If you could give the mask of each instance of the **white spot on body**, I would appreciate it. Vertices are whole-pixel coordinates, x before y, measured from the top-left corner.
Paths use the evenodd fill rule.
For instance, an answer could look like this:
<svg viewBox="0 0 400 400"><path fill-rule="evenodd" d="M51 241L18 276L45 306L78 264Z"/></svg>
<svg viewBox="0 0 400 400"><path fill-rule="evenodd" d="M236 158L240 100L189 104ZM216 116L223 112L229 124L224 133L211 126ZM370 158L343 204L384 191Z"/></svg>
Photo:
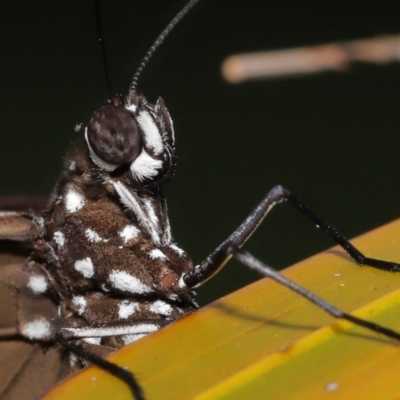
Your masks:
<svg viewBox="0 0 400 400"><path fill-rule="evenodd" d="M73 213L81 209L85 204L85 199L83 195L79 193L72 189L70 189L66 195L65 198L65 205L68 212Z"/></svg>
<svg viewBox="0 0 400 400"><path fill-rule="evenodd" d="M142 181L147 178L151 178L157 175L162 167L162 161L153 158L143 149L139 156L135 159L130 168L133 176L136 180Z"/></svg>
<svg viewBox="0 0 400 400"><path fill-rule="evenodd" d="M108 239L104 239L101 237L100 237L98 233L93 230L89 228L85 230L85 235L89 242L96 243L103 242L107 242L110 240Z"/></svg>
<svg viewBox="0 0 400 400"><path fill-rule="evenodd" d="M40 339L44 339L49 337L51 332L50 329L50 323L46 320L43 318L38 318L34 320L25 324L22 328L22 334L31 340Z"/></svg>
<svg viewBox="0 0 400 400"><path fill-rule="evenodd" d="M65 242L65 238L64 234L60 231L56 231L54 234L53 239L56 243L57 245L61 247L64 246Z"/></svg>
<svg viewBox="0 0 400 400"><path fill-rule="evenodd" d="M86 258L81 260L77 260L74 265L75 270L76 270L82 274L85 278L89 278L93 277L94 273L94 267L92 262L90 258L88 257Z"/></svg>
<svg viewBox="0 0 400 400"><path fill-rule="evenodd" d="M82 296L73 296L72 301L74 305L78 308L78 312L80 316L81 315L84 313L87 303L86 299Z"/></svg>
<svg viewBox="0 0 400 400"><path fill-rule="evenodd" d="M180 257L185 254L184 250L183 250L174 244L170 245L169 247L177 253Z"/></svg>
<svg viewBox="0 0 400 400"><path fill-rule="evenodd" d="M152 260L156 259L165 260L169 258L160 250L158 249L152 249L148 254L149 256Z"/></svg>
<svg viewBox="0 0 400 400"><path fill-rule="evenodd" d="M126 319L136 312L139 308L139 303L126 300L125 300L118 305L118 315L120 319Z"/></svg>
<svg viewBox="0 0 400 400"><path fill-rule="evenodd" d="M334 274L335 277L338 277L342 275L339 273Z"/></svg>
<svg viewBox="0 0 400 400"><path fill-rule="evenodd" d="M76 163L75 161L71 161L69 166L69 170L74 171L76 168Z"/></svg>
<svg viewBox="0 0 400 400"><path fill-rule="evenodd" d="M89 337L87 338L83 338L83 342L84 341L89 344L98 345L102 344L101 343L101 337Z"/></svg>
<svg viewBox="0 0 400 400"><path fill-rule="evenodd" d="M169 315L172 313L173 309L169 304L163 301L159 300L157 300L149 307L149 311L150 311L156 314L165 315Z"/></svg>
<svg viewBox="0 0 400 400"><path fill-rule="evenodd" d="M146 111L142 111L136 118L139 125L144 134L144 139L148 147L149 147L153 150L155 155L161 154L163 150L163 144L161 134L158 128L150 114Z"/></svg>
<svg viewBox="0 0 400 400"><path fill-rule="evenodd" d="M38 275L34 275L29 278L29 280L27 286L36 294L44 293L47 289L48 285L47 286L47 282L43 276Z"/></svg>
<svg viewBox="0 0 400 400"><path fill-rule="evenodd" d="M109 276L109 280L113 287L120 290L129 292L135 294L141 294L153 292L151 288L143 283L136 277L124 271L113 270Z"/></svg>
<svg viewBox="0 0 400 400"><path fill-rule="evenodd" d="M124 243L126 243L132 239L136 238L140 232L141 231L134 226L132 225L128 225L124 227L124 228L119 234L119 235L124 241Z"/></svg>

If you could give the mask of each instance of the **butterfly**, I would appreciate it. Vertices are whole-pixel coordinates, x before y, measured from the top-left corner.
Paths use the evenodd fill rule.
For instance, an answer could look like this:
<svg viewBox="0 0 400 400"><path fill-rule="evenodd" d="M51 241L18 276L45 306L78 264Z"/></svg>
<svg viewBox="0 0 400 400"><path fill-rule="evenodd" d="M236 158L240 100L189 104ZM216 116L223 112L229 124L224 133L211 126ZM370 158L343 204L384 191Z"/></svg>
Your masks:
<svg viewBox="0 0 400 400"><path fill-rule="evenodd" d="M163 108L163 107L160 102L158 106L154 106L157 107L151 112L155 112L157 114L159 110L161 114L165 114L164 111L161 111ZM88 241L91 237L94 241L98 239L95 235L94 233L89 234L90 232L88 234ZM81 266L81 273L83 269L83 271L87 271L84 273L87 273L88 269L87 270L88 266L87 265L85 266ZM166 116L163 120L163 122L159 122L161 126L163 123L164 125L167 123L168 119ZM64 195L65 198L61 199L63 201L66 199L68 199L68 195L67 191ZM56 238L55 233L59 232L58 231L54 231L53 233L52 231L53 237L53 238ZM99 240L108 240L107 238L103 237ZM116 188L115 189L121 198L121 192L120 194ZM81 261L85 260L88 257L84 257ZM74 205L71 209L75 208L78 206ZM68 208L67 203L63 205ZM58 236L58 238L61 242L60 236ZM105 290L107 289L110 290L109 288L106 288L102 290ZM79 312L79 307L77 306L78 307L77 309L78 311L76 312ZM93 232L97 233L97 234L99 233L93 230ZM78 204L80 204L80 201L78 201ZM156 109L158 107L158 111ZM70 161L72 162L71 159ZM138 106L137 104L136 106ZM120 190L122 190L121 188ZM78 209L77 211L79 211ZM88 229L90 229L89 227ZM147 233L149 233L148 231ZM53 239L55 240L57 239ZM60 245L59 243L58 245ZM115 196L115 193L114 194Z"/></svg>

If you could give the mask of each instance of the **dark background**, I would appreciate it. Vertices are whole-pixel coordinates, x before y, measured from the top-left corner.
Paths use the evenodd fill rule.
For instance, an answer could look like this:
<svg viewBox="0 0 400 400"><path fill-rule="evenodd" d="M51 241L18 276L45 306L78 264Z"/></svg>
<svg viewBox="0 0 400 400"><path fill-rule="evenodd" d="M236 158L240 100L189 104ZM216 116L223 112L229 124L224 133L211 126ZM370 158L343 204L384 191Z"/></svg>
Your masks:
<svg viewBox="0 0 400 400"><path fill-rule="evenodd" d="M332 73L282 80L262 81L235 86L222 82L219 65L231 53L283 48L354 39L399 32L400 9L397 1L328 1L202 0L176 29L157 53L141 79L139 89L153 103L160 94L164 98L175 122L179 162L177 175L165 188L175 240L199 262L230 233L273 185L280 183L287 186L350 238L397 217L400 213L399 157L400 143L400 65L376 66L358 66L342 73ZM43 194L50 192L60 171L62 158L68 147L79 135L72 130L76 122L86 122L94 110L106 102L108 95L96 33L92 1L3 1L0 5L1 102L0 195ZM103 18L114 85L120 92L125 92L138 63L154 39L185 1L145 0L103 0ZM286 204L275 209L246 247L266 262L280 268L330 246L332 242ZM242 267L231 262L223 273L199 291L202 304L256 278Z"/></svg>

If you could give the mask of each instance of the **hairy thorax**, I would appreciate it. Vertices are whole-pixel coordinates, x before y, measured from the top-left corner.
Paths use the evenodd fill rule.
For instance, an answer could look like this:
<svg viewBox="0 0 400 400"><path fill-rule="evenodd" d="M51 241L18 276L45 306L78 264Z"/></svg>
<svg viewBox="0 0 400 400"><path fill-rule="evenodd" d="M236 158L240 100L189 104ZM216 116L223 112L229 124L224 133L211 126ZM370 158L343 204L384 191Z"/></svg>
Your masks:
<svg viewBox="0 0 400 400"><path fill-rule="evenodd" d="M85 150L76 150L68 157L64 174L54 192L52 203L46 215L45 237L50 248L48 264L48 270L63 297L61 323L62 327L108 324L124 324L139 320L154 321L164 320L169 322L189 313L195 309L191 294L174 294L180 276L192 268L192 263L187 254L172 242L165 201L158 188L140 188L130 192L153 224L150 228L143 225L136 215L128 210L121 201L116 191L114 182L124 182L132 188L128 173L122 170L114 174L101 174L94 168ZM89 344L107 344L117 348L145 335L140 333L136 335L124 335L112 338L85 338ZM154 330L158 329L160 325L155 325Z"/></svg>

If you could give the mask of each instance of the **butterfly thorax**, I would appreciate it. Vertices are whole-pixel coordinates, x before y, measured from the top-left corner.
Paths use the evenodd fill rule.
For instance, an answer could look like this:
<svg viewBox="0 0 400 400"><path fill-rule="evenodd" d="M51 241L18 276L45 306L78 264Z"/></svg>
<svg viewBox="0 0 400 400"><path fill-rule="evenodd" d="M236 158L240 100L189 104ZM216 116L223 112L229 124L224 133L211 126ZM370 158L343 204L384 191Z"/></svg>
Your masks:
<svg viewBox="0 0 400 400"><path fill-rule="evenodd" d="M192 311L195 307L190 293L176 295L175 290L182 275L192 269L192 264L187 254L172 242L166 203L160 183L171 176L175 161L172 122L161 98L155 107L147 103L143 98L131 97L124 106L109 105L95 113L85 132L86 146L71 151L66 158L64 171L53 193L49 209L45 215L45 237L50 249L47 261L47 269L62 299L61 326L127 323L138 320L174 320ZM132 337L122 337L119 346L131 341ZM132 130L132 125L135 130L133 137L127 137L126 130ZM134 150L126 150L125 146L136 146Z"/></svg>

